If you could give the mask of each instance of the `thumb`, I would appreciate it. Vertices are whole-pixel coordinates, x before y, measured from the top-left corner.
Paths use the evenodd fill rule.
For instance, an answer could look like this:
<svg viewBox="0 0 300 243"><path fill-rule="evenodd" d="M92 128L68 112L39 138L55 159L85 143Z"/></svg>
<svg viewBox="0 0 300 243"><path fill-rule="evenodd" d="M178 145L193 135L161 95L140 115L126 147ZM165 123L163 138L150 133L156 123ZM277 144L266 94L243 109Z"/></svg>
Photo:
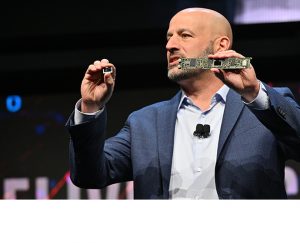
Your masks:
<svg viewBox="0 0 300 243"><path fill-rule="evenodd" d="M213 73L214 71L214 73L220 80L224 82L225 80L225 72L223 70L216 68L212 68L210 69Z"/></svg>
<svg viewBox="0 0 300 243"><path fill-rule="evenodd" d="M109 84L109 86L114 84L114 79L112 73L107 73L105 74L104 75L104 81L108 86Z"/></svg>

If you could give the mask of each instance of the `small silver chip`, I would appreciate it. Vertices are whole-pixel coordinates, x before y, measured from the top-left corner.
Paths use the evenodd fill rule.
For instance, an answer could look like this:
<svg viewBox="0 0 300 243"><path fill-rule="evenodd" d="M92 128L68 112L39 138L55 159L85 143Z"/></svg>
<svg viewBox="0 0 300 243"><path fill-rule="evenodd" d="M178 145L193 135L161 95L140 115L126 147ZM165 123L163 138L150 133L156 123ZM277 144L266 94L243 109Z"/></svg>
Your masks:
<svg viewBox="0 0 300 243"><path fill-rule="evenodd" d="M103 70L103 74L110 73L114 72L113 71L112 67L104 67Z"/></svg>

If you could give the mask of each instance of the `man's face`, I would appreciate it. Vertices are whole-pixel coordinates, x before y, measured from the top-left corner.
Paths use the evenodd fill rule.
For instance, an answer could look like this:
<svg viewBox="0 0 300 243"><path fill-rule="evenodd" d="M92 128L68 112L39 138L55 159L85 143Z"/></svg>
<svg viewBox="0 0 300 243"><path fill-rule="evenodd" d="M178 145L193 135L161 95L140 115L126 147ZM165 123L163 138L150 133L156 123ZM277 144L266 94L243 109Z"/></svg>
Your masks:
<svg viewBox="0 0 300 243"><path fill-rule="evenodd" d="M172 80L176 82L182 80L191 78L196 76L203 71L198 69L192 70L182 70L178 69L179 62L178 59L181 58L191 58L204 57L213 52L213 48L212 43L210 32L204 18L202 22L200 17L193 14L195 13L180 13L182 14L175 15L170 22L169 28L167 34L167 42L166 47L167 51L168 71L168 77Z"/></svg>

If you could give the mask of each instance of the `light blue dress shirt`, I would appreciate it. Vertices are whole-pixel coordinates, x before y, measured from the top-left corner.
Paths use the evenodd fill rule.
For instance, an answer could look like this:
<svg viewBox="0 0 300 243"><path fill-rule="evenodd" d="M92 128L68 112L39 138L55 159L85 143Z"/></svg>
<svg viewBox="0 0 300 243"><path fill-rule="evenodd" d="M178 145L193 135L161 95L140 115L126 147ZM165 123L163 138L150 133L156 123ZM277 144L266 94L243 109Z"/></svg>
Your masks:
<svg viewBox="0 0 300 243"><path fill-rule="evenodd" d="M178 109L175 129L174 148L172 163L171 177L169 190L170 198L175 199L198 199L202 198L213 199L217 199L218 197L215 184L215 168L217 153L217 149L222 119L225 107L227 92L228 94L229 88L224 84L211 99L210 107L207 110L203 111L198 107L183 93ZM210 135L206 138L200 138L193 135L197 124L208 124L210 127Z"/></svg>

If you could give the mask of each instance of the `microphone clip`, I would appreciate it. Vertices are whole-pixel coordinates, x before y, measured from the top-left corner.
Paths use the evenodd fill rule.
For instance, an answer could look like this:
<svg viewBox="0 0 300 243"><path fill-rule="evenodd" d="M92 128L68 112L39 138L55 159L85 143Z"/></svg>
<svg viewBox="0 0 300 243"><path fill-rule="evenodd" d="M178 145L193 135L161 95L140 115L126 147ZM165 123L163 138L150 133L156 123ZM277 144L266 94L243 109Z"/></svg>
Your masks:
<svg viewBox="0 0 300 243"><path fill-rule="evenodd" d="M193 135L199 138L206 138L210 136L210 125L206 124L202 125L204 124L198 124L196 125L196 129L193 134Z"/></svg>

